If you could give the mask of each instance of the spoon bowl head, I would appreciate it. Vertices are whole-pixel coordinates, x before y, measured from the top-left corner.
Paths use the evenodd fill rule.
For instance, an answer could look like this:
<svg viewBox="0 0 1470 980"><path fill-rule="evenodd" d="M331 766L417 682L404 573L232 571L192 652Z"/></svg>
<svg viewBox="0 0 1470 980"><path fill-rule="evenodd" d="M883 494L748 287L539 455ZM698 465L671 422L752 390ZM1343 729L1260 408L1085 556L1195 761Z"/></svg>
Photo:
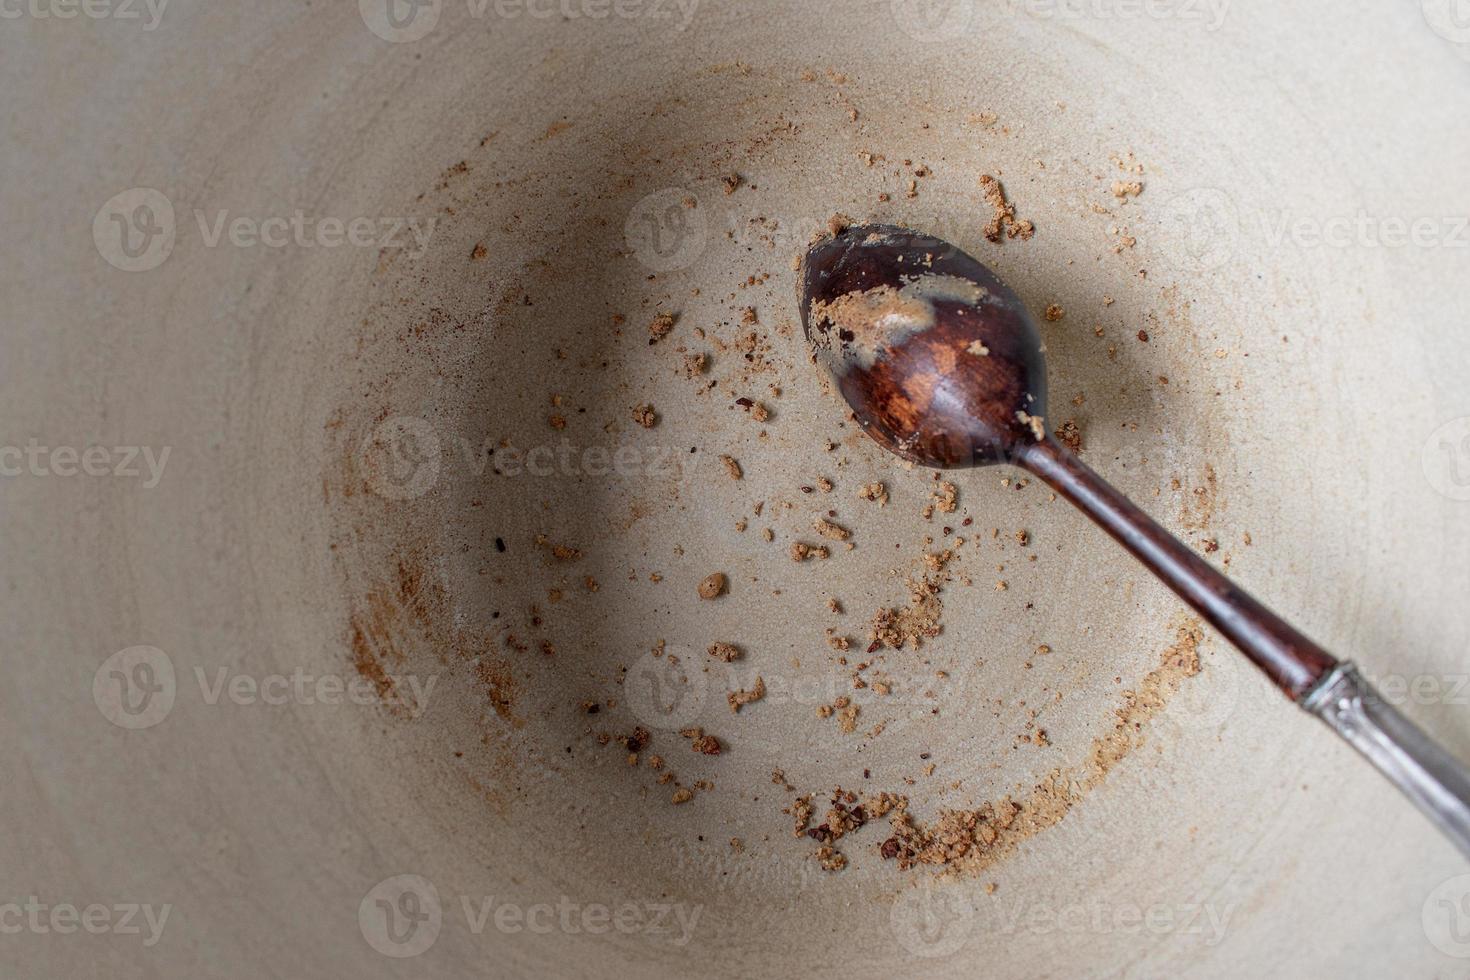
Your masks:
<svg viewBox="0 0 1470 980"><path fill-rule="evenodd" d="M1043 438L1046 407L1045 357L1035 322L1018 297L987 267L946 241L889 225L851 226L816 242L805 255L798 278L803 329L816 361L828 373L861 426L885 448L914 463L941 469L964 468L1013 461L1021 450Z"/></svg>

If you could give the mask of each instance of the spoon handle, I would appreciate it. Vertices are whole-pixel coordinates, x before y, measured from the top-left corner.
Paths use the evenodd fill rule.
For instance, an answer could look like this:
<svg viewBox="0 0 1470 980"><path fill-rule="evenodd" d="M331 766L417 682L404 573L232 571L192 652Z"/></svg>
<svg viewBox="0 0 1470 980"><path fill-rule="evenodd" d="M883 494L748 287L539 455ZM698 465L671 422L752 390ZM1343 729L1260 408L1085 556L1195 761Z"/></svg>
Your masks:
<svg viewBox="0 0 1470 980"><path fill-rule="evenodd" d="M1301 707L1320 718L1364 756L1448 836L1465 856L1470 858L1470 774L1459 762L1383 698L1350 663L1343 663L1303 700Z"/></svg>
<svg viewBox="0 0 1470 980"><path fill-rule="evenodd" d="M1023 448L1015 462L1038 476L1094 520L1255 663L1292 700L1298 702L1338 664L1338 660L1232 582L1135 505L1051 436Z"/></svg>
<svg viewBox="0 0 1470 980"><path fill-rule="evenodd" d="M1013 461L1038 476L1092 518L1246 655L1294 702L1326 723L1374 765L1453 841L1464 855L1470 858L1470 771L1392 706L1349 663L1341 662L1245 592L1130 501L1050 436L1021 450Z"/></svg>

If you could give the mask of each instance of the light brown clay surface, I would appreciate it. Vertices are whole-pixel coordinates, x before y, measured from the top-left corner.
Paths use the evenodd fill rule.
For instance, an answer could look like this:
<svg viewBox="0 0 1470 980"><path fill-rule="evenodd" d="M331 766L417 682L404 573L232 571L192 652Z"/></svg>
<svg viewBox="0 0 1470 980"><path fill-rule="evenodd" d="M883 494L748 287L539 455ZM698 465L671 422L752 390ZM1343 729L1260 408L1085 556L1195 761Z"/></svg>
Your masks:
<svg viewBox="0 0 1470 980"><path fill-rule="evenodd" d="M1044 423L1161 520L1326 644L1377 672L1453 676L1469 630L1464 508L1421 477L1424 440L1458 414L1467 348L1464 251L1268 247L1262 223L1355 212L1447 214L1470 197L1464 65L1407 4L1342 17L1329 54L1317 12L1235 3L1220 30L1170 19L1050 19L977 3L941 38L904 3L877 2L834 18L825 4L705 4L666 19L474 15L448 2L423 40L375 37L351 3L274 13L257 4L170 8L156 34L120 22L5 21L0 64L10 101L0 442L172 447L162 479L0 477L9 679L0 700L7 841L0 878L52 902L171 902L176 910L157 946L89 935L3 937L5 975L290 976L752 976L1429 975L1449 969L1420 924L1426 896L1455 868L1450 850L1384 785L1279 698L1082 517L1015 470L937 474L901 465L860 433L802 348L793 261L835 222L892 222L946 238L993 266L1037 314L1048 350L1053 406ZM173 205L173 252L153 270L123 272L91 238L98 207L133 185L156 187ZM135 731L110 723L91 689L109 655L143 644L163 652L176 688L167 717ZM402 221L393 242L341 247L209 244L216 219L288 217ZM405 873L433 884L442 913L433 946L400 964L374 947L375 887ZM669 908L659 929L474 929L466 914L492 897L496 905ZM356 686L372 704L252 701L214 686L221 670L259 682L296 673ZM923 304L930 283L850 311L877 336ZM1470 755L1462 710L1435 702L1404 708L1461 755ZM1116 925L1157 906L1173 912L1170 928ZM1299 83L1349 62L1332 86ZM1407 381L1391 399L1372 379Z"/></svg>

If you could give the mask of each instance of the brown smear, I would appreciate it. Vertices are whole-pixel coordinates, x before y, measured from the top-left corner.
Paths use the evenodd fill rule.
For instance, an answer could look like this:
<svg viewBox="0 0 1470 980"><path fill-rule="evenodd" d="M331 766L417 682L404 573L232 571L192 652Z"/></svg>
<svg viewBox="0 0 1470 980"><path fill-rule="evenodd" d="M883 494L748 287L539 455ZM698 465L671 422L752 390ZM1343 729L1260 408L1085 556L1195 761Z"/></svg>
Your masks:
<svg viewBox="0 0 1470 980"><path fill-rule="evenodd" d="M447 625L447 598L440 583L428 577L417 560L401 558L394 568L392 584L369 588L349 617L348 634L354 669L371 683L394 716L412 715L424 706L406 703L392 676L408 662L403 651L424 644L438 651L440 663L448 663L448 654L475 662L474 671L495 714L518 729L526 722L514 712L517 685L511 669L498 652L494 638L461 626Z"/></svg>
<svg viewBox="0 0 1470 980"><path fill-rule="evenodd" d="M1187 679L1200 673L1198 647L1204 637L1199 620L1180 618L1173 642L1161 653L1159 665L1142 679L1135 689L1123 693L1121 706L1115 710L1113 728L1093 741L1086 763L1071 769L1053 769L1025 795L1008 795L970 810L941 810L933 820L923 823L912 816L907 798L893 793L880 793L865 801L860 811L870 818L887 813L891 834L878 848L884 860L896 860L902 870L926 864L951 875L977 875L1012 856L1022 843L1059 824L1075 805L1107 780L1112 771L1145 741L1145 730Z"/></svg>

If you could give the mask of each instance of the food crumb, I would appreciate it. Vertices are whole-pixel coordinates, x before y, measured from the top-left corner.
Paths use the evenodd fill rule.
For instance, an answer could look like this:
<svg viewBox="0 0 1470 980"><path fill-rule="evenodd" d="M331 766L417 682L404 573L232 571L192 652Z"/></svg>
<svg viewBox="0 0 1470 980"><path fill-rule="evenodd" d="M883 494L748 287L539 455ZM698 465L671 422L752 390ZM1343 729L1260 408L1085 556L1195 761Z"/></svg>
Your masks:
<svg viewBox="0 0 1470 980"><path fill-rule="evenodd" d="M668 312L663 312L656 315L649 325L650 339L650 344L656 343L671 332L676 322L676 315Z"/></svg>
<svg viewBox="0 0 1470 980"><path fill-rule="evenodd" d="M827 547L810 545L804 542L797 541L793 543L790 549L790 554L793 561L802 563L810 558L815 558L819 560L827 560L830 556L830 551Z"/></svg>
<svg viewBox="0 0 1470 980"><path fill-rule="evenodd" d="M732 662L742 656L741 650L736 645L725 642L714 642L707 649L708 655L724 662Z"/></svg>
<svg viewBox="0 0 1470 980"><path fill-rule="evenodd" d="M829 520L819 517L813 521L813 529L823 537L840 541L847 541L852 535L851 531Z"/></svg>
<svg viewBox="0 0 1470 980"><path fill-rule="evenodd" d="M766 689L762 677L758 675L751 688L729 692L726 697L732 713L739 713L742 706L761 700L766 695Z"/></svg>
<svg viewBox="0 0 1470 980"><path fill-rule="evenodd" d="M709 600L715 599L725 592L727 585L727 578L723 573L715 572L702 579L698 586L698 593L701 598Z"/></svg>
<svg viewBox="0 0 1470 980"><path fill-rule="evenodd" d="M648 429L655 427L658 421L658 415L652 404L643 404L635 407L632 412L632 419L642 427Z"/></svg>
<svg viewBox="0 0 1470 980"><path fill-rule="evenodd" d="M741 480L743 476L743 471L739 462L731 456L727 455L720 455L720 461L724 466L728 475L734 480Z"/></svg>

